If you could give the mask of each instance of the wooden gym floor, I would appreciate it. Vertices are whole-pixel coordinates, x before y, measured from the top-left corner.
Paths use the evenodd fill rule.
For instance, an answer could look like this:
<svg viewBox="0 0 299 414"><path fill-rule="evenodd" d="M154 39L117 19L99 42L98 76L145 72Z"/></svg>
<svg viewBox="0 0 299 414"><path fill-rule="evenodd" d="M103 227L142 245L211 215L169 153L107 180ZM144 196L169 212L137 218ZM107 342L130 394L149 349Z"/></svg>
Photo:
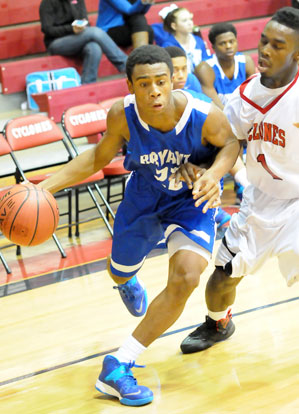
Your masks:
<svg viewBox="0 0 299 414"><path fill-rule="evenodd" d="M205 318L204 287L213 268L213 260L202 277L200 286L192 295L181 317L164 335L152 344L140 358L137 363L146 365L145 369L135 368L134 373L140 383L150 387L154 393L153 404L138 408L122 406L117 400L98 393L94 387L104 355L114 351L132 331L138 322L125 308L104 269L105 259L111 248L111 238L99 220L81 225L81 237L68 239L63 231L57 233L68 253L68 259L62 259L52 240L34 248L22 248L22 257L16 258L14 246L2 251L14 271L10 277L0 268L1 351L0 356L0 400L1 414L100 414L131 413L133 409L141 413L219 414L299 414L299 345L298 312L299 286L287 287L279 272L275 258L268 261L259 273L247 277L241 282L233 312L237 331L229 340L201 353L182 355L179 349L180 341ZM157 250L146 261L139 275L147 286L150 301L166 284L168 256L165 250Z"/></svg>

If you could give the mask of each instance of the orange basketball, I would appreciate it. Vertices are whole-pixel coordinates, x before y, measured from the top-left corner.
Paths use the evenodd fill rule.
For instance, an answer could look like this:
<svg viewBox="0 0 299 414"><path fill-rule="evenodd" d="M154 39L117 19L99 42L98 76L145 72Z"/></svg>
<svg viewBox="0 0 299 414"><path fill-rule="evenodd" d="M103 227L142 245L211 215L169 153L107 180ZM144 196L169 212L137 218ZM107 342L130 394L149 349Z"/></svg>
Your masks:
<svg viewBox="0 0 299 414"><path fill-rule="evenodd" d="M30 183L18 184L11 187L6 192L1 194L0 203L0 230L9 240L18 245L25 246L32 246L41 244L51 237L57 227L59 219L59 212L56 200L48 191Z"/></svg>

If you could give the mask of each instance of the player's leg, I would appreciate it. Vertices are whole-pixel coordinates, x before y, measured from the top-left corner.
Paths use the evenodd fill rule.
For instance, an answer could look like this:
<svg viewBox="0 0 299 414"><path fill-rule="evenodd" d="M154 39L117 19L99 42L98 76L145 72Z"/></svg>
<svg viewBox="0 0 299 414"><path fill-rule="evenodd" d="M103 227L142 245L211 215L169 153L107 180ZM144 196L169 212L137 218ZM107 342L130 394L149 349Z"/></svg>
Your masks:
<svg viewBox="0 0 299 414"><path fill-rule="evenodd" d="M121 403L127 405L137 406L146 404L152 401L153 397L153 393L147 387L139 386L130 369L135 366L135 362L141 353L168 328L175 322L182 312L188 298L198 284L200 275L205 268L210 254L195 243L189 240L185 235L181 235L178 241L174 236L170 237L169 245L172 251L169 263L169 276L167 285L157 297L151 303L144 318L137 327L131 336L129 336L114 356L110 355L106 356L103 362L103 367L96 384L96 389L106 394L118 397ZM195 251L185 250L175 250L180 247L185 248L181 243L181 239L185 243L191 244ZM174 240L172 248L172 239Z"/></svg>
<svg viewBox="0 0 299 414"><path fill-rule="evenodd" d="M187 300L195 288L198 286L201 274L208 264L209 253L193 242L189 241L187 237L179 232L175 232L169 240L168 245L175 243L177 246L177 239L180 242L185 239L187 248L189 244L194 245L198 251L184 250L178 250L170 257L169 264L169 272L167 285L151 303L144 318L134 331L133 336L146 347L148 346L171 326L178 318L181 314L185 306Z"/></svg>
<svg viewBox="0 0 299 414"><path fill-rule="evenodd" d="M144 315L147 309L148 303L147 292L142 281L137 277L137 272L143 264L143 259L142 261L132 276L128 276L124 271L124 276L119 276L115 275L111 269L111 255L107 259L107 270L110 276L115 283L114 289L118 289L121 298L123 302L131 314L134 316L140 317Z"/></svg>

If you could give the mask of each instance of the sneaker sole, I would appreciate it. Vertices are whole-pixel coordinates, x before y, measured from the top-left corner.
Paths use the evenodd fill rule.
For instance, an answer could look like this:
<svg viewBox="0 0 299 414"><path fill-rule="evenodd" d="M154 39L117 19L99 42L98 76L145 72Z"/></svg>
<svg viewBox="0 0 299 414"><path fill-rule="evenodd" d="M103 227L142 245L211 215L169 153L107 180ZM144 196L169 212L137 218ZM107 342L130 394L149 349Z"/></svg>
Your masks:
<svg viewBox="0 0 299 414"><path fill-rule="evenodd" d="M126 398L122 398L122 396L112 387L104 383L98 379L96 382L95 387L98 391L106 395L110 396L117 397L119 400L123 405L134 406L138 406L145 405L153 401L153 396L151 397L146 398L137 400L131 400Z"/></svg>

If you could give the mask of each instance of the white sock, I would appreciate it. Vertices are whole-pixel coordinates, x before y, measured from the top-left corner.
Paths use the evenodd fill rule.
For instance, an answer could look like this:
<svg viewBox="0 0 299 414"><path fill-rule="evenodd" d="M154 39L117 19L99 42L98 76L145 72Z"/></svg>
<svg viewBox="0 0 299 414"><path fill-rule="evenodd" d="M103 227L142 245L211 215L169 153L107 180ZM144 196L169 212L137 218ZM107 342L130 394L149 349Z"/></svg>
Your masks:
<svg viewBox="0 0 299 414"><path fill-rule="evenodd" d="M231 306L228 307L228 308L223 311L215 312L211 312L213 311L208 310L208 316L215 321L217 321L225 318L229 310L231 310Z"/></svg>
<svg viewBox="0 0 299 414"><path fill-rule="evenodd" d="M247 178L246 168L244 167L237 171L238 172L234 175L234 179L237 183L241 184L245 189L249 184L249 182Z"/></svg>
<svg viewBox="0 0 299 414"><path fill-rule="evenodd" d="M139 356L146 348L138 341L131 335L124 341L124 342L120 348L118 350L114 356L121 362L128 363L132 361L136 361Z"/></svg>

